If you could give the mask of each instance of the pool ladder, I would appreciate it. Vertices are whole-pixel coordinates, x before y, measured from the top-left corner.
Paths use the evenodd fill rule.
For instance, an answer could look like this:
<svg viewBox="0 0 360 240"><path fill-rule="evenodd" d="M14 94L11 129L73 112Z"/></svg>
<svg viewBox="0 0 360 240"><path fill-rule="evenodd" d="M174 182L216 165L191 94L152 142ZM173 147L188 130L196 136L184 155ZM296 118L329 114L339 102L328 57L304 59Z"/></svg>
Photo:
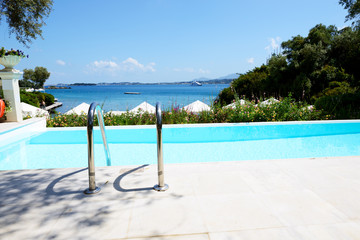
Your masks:
<svg viewBox="0 0 360 240"><path fill-rule="evenodd" d="M167 184L164 183L164 173L163 154L162 134L162 116L161 105L158 101L156 104L156 118L157 138L157 147L158 177L158 184L154 186L154 190L159 191L165 191L169 188Z"/></svg>
<svg viewBox="0 0 360 240"><path fill-rule="evenodd" d="M97 111L98 121L101 131L103 142L105 152L106 156L107 166L111 166L111 160L108 146L106 137L105 128L102 111L101 107L97 103L93 102L90 106L88 113L87 122L87 131L88 153L88 167L89 183L89 187L83 192L86 194L94 194L99 193L101 189L96 186L95 179L95 175L94 152L94 140L93 131L94 119L95 111Z"/></svg>
<svg viewBox="0 0 360 240"><path fill-rule="evenodd" d="M92 103L89 108L87 122L87 128L88 150L88 167L89 183L89 187L83 192L89 195L99 193L101 189L96 186L95 179L94 149L94 142L93 131L94 119L95 111L97 111L98 121L100 126L107 163L107 167L111 165L111 160L105 132L105 128L102 111L101 107L96 103ZM167 184L164 183L164 166L163 161L162 128L162 117L160 104L159 101L156 105L156 117L157 139L157 148L158 170L158 184L154 186L154 190L159 191L165 191L169 188Z"/></svg>

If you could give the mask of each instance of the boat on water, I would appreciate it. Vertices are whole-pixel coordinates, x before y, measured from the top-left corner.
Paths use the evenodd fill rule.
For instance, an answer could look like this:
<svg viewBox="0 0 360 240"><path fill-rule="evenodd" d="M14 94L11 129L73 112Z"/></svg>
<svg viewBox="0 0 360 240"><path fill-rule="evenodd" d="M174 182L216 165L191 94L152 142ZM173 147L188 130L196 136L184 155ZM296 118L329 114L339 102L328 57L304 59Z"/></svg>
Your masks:
<svg viewBox="0 0 360 240"><path fill-rule="evenodd" d="M142 93L138 92L124 92L124 94L133 94L138 95Z"/></svg>
<svg viewBox="0 0 360 240"><path fill-rule="evenodd" d="M191 86L202 86L202 84L196 81L192 82Z"/></svg>

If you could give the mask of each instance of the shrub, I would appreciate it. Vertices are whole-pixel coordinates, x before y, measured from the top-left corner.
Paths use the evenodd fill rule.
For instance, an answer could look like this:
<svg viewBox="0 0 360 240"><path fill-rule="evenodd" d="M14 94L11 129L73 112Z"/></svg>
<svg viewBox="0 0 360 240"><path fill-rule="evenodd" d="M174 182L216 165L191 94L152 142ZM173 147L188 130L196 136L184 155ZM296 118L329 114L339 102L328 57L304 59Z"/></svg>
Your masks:
<svg viewBox="0 0 360 240"><path fill-rule="evenodd" d="M258 106L253 103L250 103L246 105L237 105L233 108L222 108L218 106L213 107L211 111L204 111L197 114L185 110L178 107L167 110L162 112L162 120L163 124L214 123L221 123L252 122L275 121L292 121L315 120L321 120L330 118L321 111L310 109L305 105L300 102L295 102L293 98L288 97L278 103L262 106ZM136 112L138 113L129 112L119 115L114 115L110 113L104 114L104 122L106 126L127 125L144 125L155 124L156 120L156 115L146 112ZM87 122L87 115L66 115L58 114L47 120L47 127L63 127L86 126ZM97 125L97 119L93 122Z"/></svg>
<svg viewBox="0 0 360 240"><path fill-rule="evenodd" d="M55 99L53 95L47 93L37 92L31 92L21 91L20 93L20 97L21 101L36 107L40 107L40 103L43 101L44 101L46 105L50 105L54 103L54 99Z"/></svg>
<svg viewBox="0 0 360 240"><path fill-rule="evenodd" d="M45 101L46 105L49 105L54 104L55 100L55 97L53 95L46 93L42 93L45 97Z"/></svg>
<svg viewBox="0 0 360 240"><path fill-rule="evenodd" d="M336 119L355 119L360 118L360 93L346 93L348 94L343 94L332 96L325 96L321 97L315 101L315 107L318 109L322 109L326 114L331 115Z"/></svg>
<svg viewBox="0 0 360 240"><path fill-rule="evenodd" d="M230 86L229 88L224 88L219 94L215 101L215 103L220 103L222 105L226 105L232 103L235 98L234 92L233 91Z"/></svg>
<svg viewBox="0 0 360 240"><path fill-rule="evenodd" d="M31 105L36 107L40 107L40 104L36 94L34 93L23 91L21 91L20 94L20 98L21 102L23 102Z"/></svg>
<svg viewBox="0 0 360 240"><path fill-rule="evenodd" d="M58 114L48 119L47 120L47 127L67 127L86 126L87 124L87 115L84 114L80 115L73 114L71 115L66 115ZM98 123L95 115L95 118L94 125Z"/></svg>

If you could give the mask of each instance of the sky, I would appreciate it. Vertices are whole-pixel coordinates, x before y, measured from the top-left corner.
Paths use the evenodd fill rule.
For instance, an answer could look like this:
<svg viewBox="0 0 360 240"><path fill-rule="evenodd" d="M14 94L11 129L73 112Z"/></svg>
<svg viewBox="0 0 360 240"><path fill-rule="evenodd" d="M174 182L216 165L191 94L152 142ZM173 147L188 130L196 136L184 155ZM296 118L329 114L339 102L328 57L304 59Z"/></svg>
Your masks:
<svg viewBox="0 0 360 240"><path fill-rule="evenodd" d="M269 56L280 47L281 42L286 41L297 35L307 36L309 30L319 24L336 25L339 29L352 24L344 21L347 11L335 0L254 0L250 1L238 0L101 0L54 0L53 10L45 21L46 25L43 29L43 39L39 38L33 41L29 48L17 42L14 35L10 35L6 22L2 21L0 27L0 45L8 49L12 48L23 50L29 57L22 60L15 68L20 70L33 69L37 66L46 67L51 74L45 85L62 83L67 84L78 82L96 83L103 82L141 82L146 83L188 81L199 78L213 79L236 73L244 73L264 63Z"/></svg>

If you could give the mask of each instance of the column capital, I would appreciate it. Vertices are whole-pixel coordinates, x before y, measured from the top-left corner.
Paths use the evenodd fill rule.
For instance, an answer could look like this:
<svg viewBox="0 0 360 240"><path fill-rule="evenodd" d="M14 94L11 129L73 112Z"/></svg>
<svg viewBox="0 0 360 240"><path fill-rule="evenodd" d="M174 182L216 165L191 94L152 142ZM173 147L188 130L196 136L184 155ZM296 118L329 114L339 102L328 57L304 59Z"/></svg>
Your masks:
<svg viewBox="0 0 360 240"><path fill-rule="evenodd" d="M20 78L23 74L23 72L21 72L18 70L12 69L12 71L4 71L0 70L0 76L1 80L7 80L20 79Z"/></svg>

